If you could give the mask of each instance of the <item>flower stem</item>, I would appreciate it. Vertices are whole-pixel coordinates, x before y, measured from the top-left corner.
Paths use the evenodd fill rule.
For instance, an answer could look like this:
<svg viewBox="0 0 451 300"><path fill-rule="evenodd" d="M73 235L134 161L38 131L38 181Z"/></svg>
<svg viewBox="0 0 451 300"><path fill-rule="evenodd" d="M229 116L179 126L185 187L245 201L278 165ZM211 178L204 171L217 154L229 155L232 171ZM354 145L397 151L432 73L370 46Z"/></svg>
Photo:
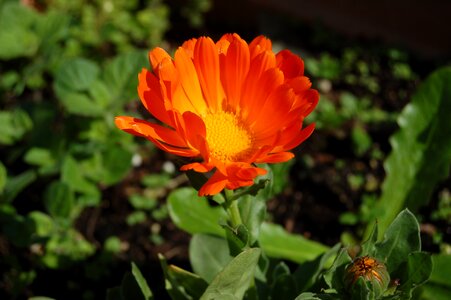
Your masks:
<svg viewBox="0 0 451 300"><path fill-rule="evenodd" d="M238 202L237 199L234 199L234 192L231 190L227 190L226 188L225 192L226 204L226 209L230 217L231 225L235 228L242 224L242 221L238 206Z"/></svg>

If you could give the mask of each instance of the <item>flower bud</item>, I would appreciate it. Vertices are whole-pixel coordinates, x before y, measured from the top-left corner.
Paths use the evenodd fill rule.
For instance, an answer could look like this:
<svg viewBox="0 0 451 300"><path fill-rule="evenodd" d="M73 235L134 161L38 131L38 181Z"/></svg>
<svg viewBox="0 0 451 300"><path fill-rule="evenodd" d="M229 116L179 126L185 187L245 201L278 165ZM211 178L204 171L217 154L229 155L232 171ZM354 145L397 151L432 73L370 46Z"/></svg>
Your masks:
<svg viewBox="0 0 451 300"><path fill-rule="evenodd" d="M369 287L374 293L376 297L380 296L384 293L388 286L390 281L390 276L385 265L373 258L368 256L364 256L355 259L346 269L345 276L345 283L348 289L351 289L352 287L361 276L366 283L367 283Z"/></svg>

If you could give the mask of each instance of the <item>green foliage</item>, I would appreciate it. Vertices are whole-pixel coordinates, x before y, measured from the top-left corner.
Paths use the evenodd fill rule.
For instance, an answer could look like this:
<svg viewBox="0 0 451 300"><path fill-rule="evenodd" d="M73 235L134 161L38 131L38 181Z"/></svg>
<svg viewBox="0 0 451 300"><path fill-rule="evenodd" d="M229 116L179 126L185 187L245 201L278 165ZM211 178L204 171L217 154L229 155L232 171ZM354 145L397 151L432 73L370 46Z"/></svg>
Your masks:
<svg viewBox="0 0 451 300"><path fill-rule="evenodd" d="M339 294L349 295L351 299L410 299L414 289L423 284L429 277L432 271L432 262L430 254L420 251L419 226L413 214L407 210L403 210L387 229L383 241L377 242L378 233L377 224L369 238L363 246L362 251L357 257L377 258L377 262L369 261L367 268L374 270L373 274L360 268L348 268L358 260L353 262L345 249L340 252L329 270L324 277L329 289L332 289ZM396 279L400 282L399 286L389 286L389 278ZM382 272L388 272L390 277L385 277ZM378 266L385 266L387 271L383 270ZM381 286L382 281L386 284Z"/></svg>
<svg viewBox="0 0 451 300"><path fill-rule="evenodd" d="M108 290L106 299L109 300L150 300L154 299L153 295L146 281L138 267L132 261L131 265L132 271L125 274L123 278L120 286L113 288Z"/></svg>
<svg viewBox="0 0 451 300"><path fill-rule="evenodd" d="M451 68L443 68L432 74L421 86L413 97L411 103L405 107L398 120L400 129L390 140L393 150L384 165L387 175L382 188L382 194L376 210L379 214L373 217L377 217L382 235L388 225L404 206L416 210L427 203L436 184L448 176L451 157L451 141L447 137L451 135L451 124L448 117L451 113L451 89L448 83L451 79Z"/></svg>
<svg viewBox="0 0 451 300"><path fill-rule="evenodd" d="M225 232L218 223L220 219L225 219L226 215L224 211L221 207L213 207L209 205L207 199L198 197L196 190L189 188L182 188L171 193L168 197L168 204L169 214L173 222L182 229L192 234L199 233L209 233L221 236L224 236Z"/></svg>
<svg viewBox="0 0 451 300"><path fill-rule="evenodd" d="M328 250L328 247L316 242L307 239L302 236L288 233L279 225L268 223L263 223L261 229L259 241L261 246L269 257L270 256L288 259L297 262L302 262L313 259Z"/></svg>

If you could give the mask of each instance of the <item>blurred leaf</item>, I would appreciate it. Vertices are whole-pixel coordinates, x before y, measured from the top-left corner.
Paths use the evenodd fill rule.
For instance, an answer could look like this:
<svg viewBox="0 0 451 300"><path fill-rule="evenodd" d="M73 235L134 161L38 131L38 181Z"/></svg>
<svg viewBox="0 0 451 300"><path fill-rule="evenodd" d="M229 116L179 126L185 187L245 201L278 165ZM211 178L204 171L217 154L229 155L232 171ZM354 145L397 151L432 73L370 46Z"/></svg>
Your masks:
<svg viewBox="0 0 451 300"><path fill-rule="evenodd" d="M232 259L229 253L227 242L225 239L219 237L203 234L194 234L190 242L189 251L190 262L195 273L199 275L208 282L211 282L218 272L220 272L228 262Z"/></svg>
<svg viewBox="0 0 451 300"><path fill-rule="evenodd" d="M34 234L38 236L39 237L46 237L50 236L54 229L54 222L52 218L48 215L39 211L33 211L28 214L27 218L33 221L34 223Z"/></svg>
<svg viewBox="0 0 451 300"><path fill-rule="evenodd" d="M145 51L141 51L137 52L131 52L117 56L106 65L103 77L106 84L112 95L116 95L114 100L122 104L128 100L136 98L136 87L138 84L137 74L141 71L141 69L148 66L147 55Z"/></svg>
<svg viewBox="0 0 451 300"><path fill-rule="evenodd" d="M291 234L287 232L279 225L268 223L262 223L261 230L259 238L259 242L263 250L268 256L287 259L300 263L305 261L314 259L319 255L327 251L328 247L321 244L307 239L300 235Z"/></svg>
<svg viewBox="0 0 451 300"><path fill-rule="evenodd" d="M227 265L221 272L217 274L200 299L202 300L219 299L242 299L251 282L261 251L259 248L251 248L241 253L230 262Z"/></svg>
<svg viewBox="0 0 451 300"><path fill-rule="evenodd" d="M430 282L446 286L451 289L451 280L450 282L451 274L451 254L433 254L432 259L434 268L430 277Z"/></svg>
<svg viewBox="0 0 451 300"><path fill-rule="evenodd" d="M451 288L442 286L427 282L426 284L420 287L421 289L421 294L420 299L423 300L449 300L449 296L451 295Z"/></svg>
<svg viewBox="0 0 451 300"><path fill-rule="evenodd" d="M213 207L209 205L207 199L202 197L198 197L197 192L191 188L180 188L170 193L167 200L168 204L169 214L173 222L180 228L192 234L199 233L209 233L221 236L226 235L222 227L218 224L218 220L227 218L225 211L220 207Z"/></svg>
<svg viewBox="0 0 451 300"><path fill-rule="evenodd" d="M0 144L10 145L17 141L21 139L25 133L32 129L33 123L29 115L24 111L20 109L15 109L11 111L0 111L0 128L2 128L2 132L0 135Z"/></svg>
<svg viewBox="0 0 451 300"><path fill-rule="evenodd" d="M82 93L66 92L65 93L57 92L59 99L69 113L76 114L76 115L94 117L103 115L104 111L102 107L98 105L91 99L86 95Z"/></svg>
<svg viewBox="0 0 451 300"><path fill-rule="evenodd" d="M144 297L144 299L148 300L153 299L153 296L151 291L146 281L136 264L132 262L132 273Z"/></svg>
<svg viewBox="0 0 451 300"><path fill-rule="evenodd" d="M7 172L6 168L2 162L0 160L0 196L3 192L6 184L7 178Z"/></svg>
<svg viewBox="0 0 451 300"><path fill-rule="evenodd" d="M93 84L97 78L99 74L100 70L96 63L84 58L73 58L75 59L68 60L63 63L55 75L55 86L66 92L66 90L76 92L86 91Z"/></svg>
<svg viewBox="0 0 451 300"><path fill-rule="evenodd" d="M38 16L34 11L18 3L9 2L1 6L0 17L0 46L0 59L6 60L24 56L31 56L35 54L39 45L39 38L32 29Z"/></svg>
<svg viewBox="0 0 451 300"><path fill-rule="evenodd" d="M357 156L361 156L367 151L370 149L373 143L371 137L362 125L358 123L356 123L352 130L351 137L352 137L353 145L354 150Z"/></svg>
<svg viewBox="0 0 451 300"><path fill-rule="evenodd" d="M47 187L44 198L44 203L47 210L51 216L55 217L68 218L71 214L74 204L74 197L73 193L68 185L63 182L58 181L54 181Z"/></svg>
<svg viewBox="0 0 451 300"><path fill-rule="evenodd" d="M36 180L37 176L36 172L33 170L28 170L14 177L8 179L4 188L3 198L6 202L10 202L11 201L24 189L29 185Z"/></svg>
<svg viewBox="0 0 451 300"><path fill-rule="evenodd" d="M86 180L83 175L77 162L72 156L68 155L64 158L61 173L61 180L65 183L75 191L95 196L99 194L97 187L92 183Z"/></svg>
<svg viewBox="0 0 451 300"><path fill-rule="evenodd" d="M96 247L89 242L76 230L71 227L50 236L50 239L46 242L45 247L44 255L38 258L46 267L54 269L65 268L76 262L83 261L95 253Z"/></svg>
<svg viewBox="0 0 451 300"><path fill-rule="evenodd" d="M155 209L158 203L156 199L150 198L136 194L134 194L129 197L129 201L132 206L136 209L150 210Z"/></svg>
<svg viewBox="0 0 451 300"><path fill-rule="evenodd" d="M103 153L103 161L102 159L104 170L103 175L101 179L101 182L106 185L110 185L114 184L118 182L125 177L132 167L131 163L132 155L129 151L119 147L110 147L107 151Z"/></svg>
<svg viewBox="0 0 451 300"><path fill-rule="evenodd" d="M375 245L376 249L376 258L380 261L385 263L390 274L391 273L397 270L401 263L405 261L408 256L411 252L420 251L421 243L420 236L419 225L414 215L409 210L403 210L396 218L390 226L386 230L383 241Z"/></svg>
<svg viewBox="0 0 451 300"><path fill-rule="evenodd" d="M160 188L165 186L171 178L170 174L164 173L159 173L157 174L151 174L147 175L142 178L142 184L150 188Z"/></svg>
<svg viewBox="0 0 451 300"><path fill-rule="evenodd" d="M18 27L7 30L0 30L0 43L3 47L0 47L0 59L4 60L8 60L24 56L32 56L36 53L39 44L39 40L35 33L23 28L16 28Z"/></svg>
<svg viewBox="0 0 451 300"><path fill-rule="evenodd" d="M24 161L29 164L43 167L50 166L54 164L55 164L54 156L49 149L41 148L37 147L33 147L26 152L24 156Z"/></svg>
<svg viewBox="0 0 451 300"><path fill-rule="evenodd" d="M451 84L451 67L445 67L431 74L420 87L412 98L411 103L406 106L397 121L401 129L389 139L393 149L384 165L387 175L383 185L381 198L378 204L381 214L377 216L381 236L387 227L404 206L414 211L427 203L436 184L448 176L451 157L451 123L449 119L451 112ZM367 227L367 235L371 229Z"/></svg>
<svg viewBox="0 0 451 300"><path fill-rule="evenodd" d="M128 215L126 221L129 226L132 226L137 224L142 223L146 221L147 217L146 213L142 211L134 211Z"/></svg>

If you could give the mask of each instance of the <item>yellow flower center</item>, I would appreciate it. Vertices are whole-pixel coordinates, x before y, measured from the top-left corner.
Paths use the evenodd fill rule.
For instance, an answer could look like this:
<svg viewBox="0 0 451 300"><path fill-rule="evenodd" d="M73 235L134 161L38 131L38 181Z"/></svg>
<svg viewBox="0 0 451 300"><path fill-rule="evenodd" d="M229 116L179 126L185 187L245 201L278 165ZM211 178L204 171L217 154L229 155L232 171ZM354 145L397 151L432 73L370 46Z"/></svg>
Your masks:
<svg viewBox="0 0 451 300"><path fill-rule="evenodd" d="M242 121L234 114L222 111L211 114L207 114L204 118L204 122L206 126L206 139L209 146L211 156L223 162L234 161L238 161L250 153L253 142L253 137L244 125Z"/></svg>

